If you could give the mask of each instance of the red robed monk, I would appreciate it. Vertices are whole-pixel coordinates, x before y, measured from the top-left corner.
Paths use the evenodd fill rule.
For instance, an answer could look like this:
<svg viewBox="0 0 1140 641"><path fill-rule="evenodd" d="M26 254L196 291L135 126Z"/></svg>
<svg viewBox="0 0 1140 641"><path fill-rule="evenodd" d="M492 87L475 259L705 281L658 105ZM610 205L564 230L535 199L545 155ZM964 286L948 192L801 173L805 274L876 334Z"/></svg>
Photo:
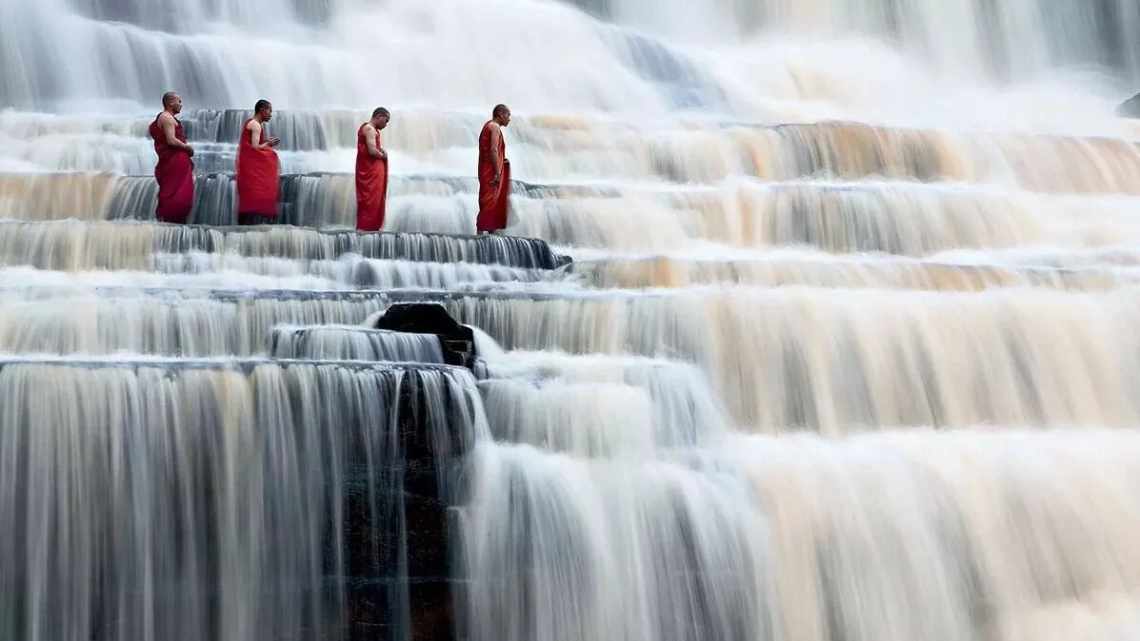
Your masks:
<svg viewBox="0 0 1140 641"><path fill-rule="evenodd" d="M256 101L254 116L243 123L236 161L236 174L239 224L248 225L273 222L278 215L279 161L275 148L281 141L276 137L267 137L265 127L272 117L272 104L265 99Z"/></svg>
<svg viewBox="0 0 1140 641"><path fill-rule="evenodd" d="M153 140L158 159L155 169L155 176L159 187L156 217L161 222L184 224L188 219L194 204L193 148L187 142L183 126L176 116L182 111L182 100L176 92L168 92L162 96L163 110L149 126L149 133Z"/></svg>
<svg viewBox="0 0 1140 641"><path fill-rule="evenodd" d="M507 106L501 104L494 107L491 120L484 125L479 138L478 178L479 182L479 212L476 220L478 233L488 233L500 230L507 226L508 204L510 188L510 165L505 156L505 142L502 129L510 124L511 112Z"/></svg>
<svg viewBox="0 0 1140 641"><path fill-rule="evenodd" d="M388 160L386 151L382 148L380 132L389 124L390 114L387 109L382 107L375 109L370 120L359 127L357 137L357 153L355 173L355 181L357 200L357 231L378 231L383 227L385 215L388 178Z"/></svg>

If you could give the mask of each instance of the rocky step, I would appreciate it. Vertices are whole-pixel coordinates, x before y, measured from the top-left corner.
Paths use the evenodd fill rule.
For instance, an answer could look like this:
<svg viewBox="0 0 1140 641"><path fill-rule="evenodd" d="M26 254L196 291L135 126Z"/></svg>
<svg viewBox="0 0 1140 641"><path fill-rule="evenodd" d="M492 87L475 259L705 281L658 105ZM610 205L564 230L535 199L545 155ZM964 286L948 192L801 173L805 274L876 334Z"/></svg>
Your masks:
<svg viewBox="0 0 1140 641"><path fill-rule="evenodd" d="M270 341L270 353L274 358L287 359L297 358L338 359L357 361L406 361L441 364L445 363L441 344L437 335L395 331L359 326L310 325L306 326L280 326L273 329Z"/></svg>
<svg viewBox="0 0 1140 641"><path fill-rule="evenodd" d="M441 304L425 302L395 303L388 307L381 316L369 319L367 326L329 326L275 327L272 334L270 352L274 357L295 358L346 358L352 360L378 361L403 360L431 363L446 363L451 365L475 368L477 355L473 330L456 322Z"/></svg>
<svg viewBox="0 0 1140 641"><path fill-rule="evenodd" d="M511 126L509 151L517 177L585 176L595 178L662 181L672 183L712 183L731 176L751 176L773 181L813 177L850 180L877 176L926 182L949 181L1000 183L1048 193L1138 193L1140 182L1140 149L1126 131L1116 137L921 128L838 121L774 124L673 121L646 127L626 123L551 116ZM478 123L445 121L435 124L408 123L387 133L385 143L395 158L406 155L418 166L429 166L458 175L473 174ZM103 151L94 155L77 155L71 145L37 147L34 136L25 141L27 162L38 171L79 170L146 174L153 163L153 151L145 138L117 137L112 141L91 141ZM282 164L285 172L351 171L353 143L330 145L334 136L318 135L295 123L296 151L282 152ZM235 141L201 143L196 159L199 172L220 173L232 170Z"/></svg>
<svg viewBox="0 0 1140 641"><path fill-rule="evenodd" d="M1140 284L1140 270L1130 267L1100 264L1066 267L1008 264L992 261L959 264L935 257L928 259L880 256L833 256L807 252L777 251L768 256L727 254L723 257L672 255L632 257L593 258L575 261L571 270L592 287L632 289L653 288L683 288L720 284L774 287L800 286L838 288L896 289L973 292L1012 287L1030 287L1082 291L1099 291Z"/></svg>
<svg viewBox="0 0 1140 641"><path fill-rule="evenodd" d="M198 252L235 255L244 257L313 260L333 260L350 253L369 259L403 260L442 263L469 263L541 270L557 269L569 263L569 259L554 253L545 241L497 234L476 236L414 233L361 233L354 230L322 230L285 225L241 226L174 225L155 223L56 221L51 222L0 222L0 265L27 265L44 269L121 269L152 270L156 268L155 255Z"/></svg>
<svg viewBox="0 0 1140 641"><path fill-rule="evenodd" d="M212 291L197 293L170 291L76 293L64 290L10 289L0 292L0 351L112 353L123 350L161 354L259 354L268 350L270 329L281 324L364 324L395 302L439 302L456 321L481 329L509 350L554 350L579 354L636 354L690 361L701 366L738 424L755 430L776 432L804 428L839 435L867 426L1070 425L1131 425L1140 417L1140 407L1125 382L1139 375L1132 329L1140 315L1132 287L1092 293L1010 288L974 292L792 287L713 287L665 290L550 293ZM977 382L963 391L960 380Z"/></svg>
<svg viewBox="0 0 1140 641"><path fill-rule="evenodd" d="M184 356L257 355L269 352L273 328L282 325L360 325L397 302L438 302L450 308L464 300L559 300L565 295L552 293L500 292L483 294L437 291L394 290L332 291L300 290L191 290L158 288L102 287L30 287L0 289L0 298L6 302L0 308L0 352L62 354L80 353L103 354L122 352Z"/></svg>
<svg viewBox="0 0 1140 641"><path fill-rule="evenodd" d="M0 174L0 219L29 220L56 220L70 218L89 220L127 219L153 221L157 197L157 184L152 176L127 176L104 173L53 173L19 174ZM426 224L420 218L434 214L449 230L473 230L477 207L477 184L474 178L423 175L392 178L389 191L389 226L401 224L401 218L409 218L408 224ZM280 179L280 209L277 223L314 227L354 227L356 214L355 185L352 174L319 173L283 174ZM191 223L217 225L237 224L236 187L230 165L222 173L204 173L195 177L195 203L190 218ZM584 186L529 183L513 180L511 188L518 198L549 198L613 192Z"/></svg>

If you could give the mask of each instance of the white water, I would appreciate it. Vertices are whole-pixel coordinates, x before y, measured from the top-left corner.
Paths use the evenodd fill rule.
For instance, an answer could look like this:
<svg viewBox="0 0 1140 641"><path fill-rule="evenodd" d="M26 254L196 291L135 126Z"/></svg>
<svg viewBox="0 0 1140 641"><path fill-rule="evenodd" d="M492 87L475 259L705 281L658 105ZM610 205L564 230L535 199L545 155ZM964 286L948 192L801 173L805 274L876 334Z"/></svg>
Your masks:
<svg viewBox="0 0 1140 641"><path fill-rule="evenodd" d="M8 534L0 543L0 609L9 614L0 622L4 638L35 640L91 638L177 640L283 638L303 629L340 624L354 588L342 579L377 580L402 567L391 560L406 555L401 475L394 473L406 455L401 440L392 436L406 407L396 404L401 389L426 393L427 424L460 426L469 407L479 405L469 373L461 371L406 371L393 367L258 363L144 361L131 368L104 362L89 369L62 362L5 363L0 374L4 410L0 416L0 511ZM373 602L399 627L407 627L407 593L393 590L387 602ZM381 551L347 547L355 528L374 527L375 545L393 546ZM485 424L471 420L454 434L485 434Z"/></svg>
<svg viewBox="0 0 1140 641"><path fill-rule="evenodd" d="M350 473L332 453L355 439L408 434L396 380L417 380L418 417L439 452L456 426L479 439L452 501L457 634L471 641L1009 641L1137 639L1140 629L1140 146L1140 125L1113 113L1140 80L1140 10L1132 0L449 0L159 0L0 0L0 480L0 636L20 641L407 639L438 612L418 609L414 569L380 589L338 557L362 545L334 508L341 487L380 487L404 461L392 450ZM282 147L284 222L315 228L176 228L154 224L153 148L145 133L163 90L180 90L199 174L194 222L217 226L235 222L232 171L236 128L256 98L273 99ZM386 231L464 234L474 231L476 134L495 102L515 108L507 139L515 183L509 233L545 239L578 261L565 269L539 243L410 234L356 237L352 177L356 128L379 103L395 112L385 138L394 170ZM392 301L435 300L476 330L485 381L444 369L435 338L361 329ZM429 361L429 370L390 370L315 361ZM383 592L384 607L357 608L353 588ZM370 493L374 516L393 505Z"/></svg>

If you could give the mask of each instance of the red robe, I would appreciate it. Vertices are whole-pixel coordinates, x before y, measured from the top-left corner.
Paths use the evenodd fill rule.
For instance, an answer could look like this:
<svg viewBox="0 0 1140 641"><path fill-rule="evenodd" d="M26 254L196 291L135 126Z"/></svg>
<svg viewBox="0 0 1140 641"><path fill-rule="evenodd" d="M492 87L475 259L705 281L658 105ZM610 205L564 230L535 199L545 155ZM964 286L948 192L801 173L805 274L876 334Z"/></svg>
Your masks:
<svg viewBox="0 0 1140 641"><path fill-rule="evenodd" d="M153 140L158 159L155 169L155 176L159 187L156 217L161 222L184 224L188 219L194 204L194 187L193 164L190 154L184 149L174 147L168 144L157 116L149 127L149 133ZM184 144L187 139L181 122L176 119L175 137Z"/></svg>
<svg viewBox="0 0 1140 641"><path fill-rule="evenodd" d="M268 147L254 148L252 144L252 133L246 129L252 118L243 122L236 162L236 176L239 219L250 216L274 218L278 215L279 161L275 150ZM261 143L265 142L266 136L264 126L261 131Z"/></svg>
<svg viewBox="0 0 1140 641"><path fill-rule="evenodd" d="M369 154L364 131L365 123L359 127L357 137L357 153L355 173L355 181L357 200L357 230L371 232L378 231L383 227L385 215L388 178L388 163L386 158L375 158ZM377 147L380 147L380 133L377 132Z"/></svg>
<svg viewBox="0 0 1140 641"><path fill-rule="evenodd" d="M477 221L477 232L491 232L507 227L508 204L510 189L510 164L505 158L505 139L500 134L498 148L498 168L491 159L492 121L488 121L484 126L479 137L479 156L478 167L479 189L479 210ZM496 185L491 184L497 169L501 170L500 182Z"/></svg>

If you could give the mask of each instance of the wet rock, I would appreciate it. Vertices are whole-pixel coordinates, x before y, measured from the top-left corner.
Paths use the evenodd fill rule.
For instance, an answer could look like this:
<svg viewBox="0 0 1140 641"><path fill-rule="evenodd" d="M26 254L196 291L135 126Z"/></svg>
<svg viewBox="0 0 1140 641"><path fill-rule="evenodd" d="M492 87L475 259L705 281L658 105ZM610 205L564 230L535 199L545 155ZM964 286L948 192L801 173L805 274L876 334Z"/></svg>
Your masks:
<svg viewBox="0 0 1140 641"><path fill-rule="evenodd" d="M1140 94L1137 94L1120 105L1117 110L1117 114L1123 117L1132 118L1140 118Z"/></svg>
<svg viewBox="0 0 1140 641"><path fill-rule="evenodd" d="M447 364L473 368L476 356L474 334L471 328L460 324L451 317L442 305L434 303L398 303L392 305L383 316L376 321L376 329L381 329L409 333L434 334L440 338L444 359Z"/></svg>

